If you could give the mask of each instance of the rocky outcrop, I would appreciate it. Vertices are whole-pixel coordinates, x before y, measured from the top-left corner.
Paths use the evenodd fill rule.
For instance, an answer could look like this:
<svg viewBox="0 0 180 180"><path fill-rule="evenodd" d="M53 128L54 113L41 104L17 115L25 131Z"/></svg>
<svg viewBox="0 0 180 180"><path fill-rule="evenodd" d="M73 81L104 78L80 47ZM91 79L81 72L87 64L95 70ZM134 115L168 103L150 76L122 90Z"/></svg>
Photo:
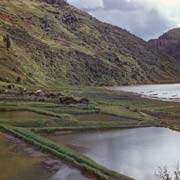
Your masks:
<svg viewBox="0 0 180 180"><path fill-rule="evenodd" d="M54 4L58 5L63 6L67 4L66 1L67 0L41 0L39 1L45 2L49 4Z"/></svg>
<svg viewBox="0 0 180 180"><path fill-rule="evenodd" d="M71 12L65 12L63 15L62 19L63 23L68 24L76 23L78 20L76 16L74 16L76 15Z"/></svg>
<svg viewBox="0 0 180 180"><path fill-rule="evenodd" d="M69 28L70 29L75 30L77 26L78 20L78 19L74 13L72 12L67 12L69 11L65 12L64 11L62 18L62 22L68 26Z"/></svg>
<svg viewBox="0 0 180 180"><path fill-rule="evenodd" d="M169 55L174 57L175 58L180 61L180 28L176 28L176 29L171 30L161 36L157 39L151 40L149 42L150 45L161 50Z"/></svg>

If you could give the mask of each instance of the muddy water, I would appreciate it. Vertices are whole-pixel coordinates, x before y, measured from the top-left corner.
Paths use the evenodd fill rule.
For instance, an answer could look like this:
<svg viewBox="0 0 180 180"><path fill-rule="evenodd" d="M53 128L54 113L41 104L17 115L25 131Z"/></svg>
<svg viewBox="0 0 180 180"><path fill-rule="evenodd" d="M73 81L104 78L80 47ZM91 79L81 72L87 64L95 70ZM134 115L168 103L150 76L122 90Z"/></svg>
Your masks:
<svg viewBox="0 0 180 180"><path fill-rule="evenodd" d="M74 117L77 117L75 118L81 121L89 121L89 122L93 121L97 122L98 121L108 122L117 121L123 121L128 122L128 121L132 122L130 121L136 121L133 119L127 118L113 115L100 113L88 113L90 114L86 114L74 115Z"/></svg>
<svg viewBox="0 0 180 180"><path fill-rule="evenodd" d="M52 118L52 117L36 113L28 111L12 111L14 110L8 111L9 110L5 111L0 111L0 120L15 121L35 121L41 119L47 119Z"/></svg>
<svg viewBox="0 0 180 180"><path fill-rule="evenodd" d="M58 171L57 172L54 176L53 176L51 180L88 180L88 179L82 176L81 172L76 169L73 169L69 167L65 166L64 166Z"/></svg>
<svg viewBox="0 0 180 180"><path fill-rule="evenodd" d="M42 153L19 140L9 135L7 135L0 133L0 180L87 180L81 173L80 171L74 168L70 167L69 167L58 160L54 159L48 155L44 153Z"/></svg>
<svg viewBox="0 0 180 180"><path fill-rule="evenodd" d="M0 123L4 123L12 125L17 126L29 127L52 126L56 125L57 118L55 117L50 116L32 112L28 111L12 111L14 110L9 111L5 110L6 111L0 111Z"/></svg>
<svg viewBox="0 0 180 180"><path fill-rule="evenodd" d="M142 95L141 96L150 98L163 100L165 101L169 101L180 102L180 84L163 84L159 85L145 85L133 86L115 87L109 88L109 89L117 91L121 91L130 92L138 94Z"/></svg>
<svg viewBox="0 0 180 180"><path fill-rule="evenodd" d="M37 180L40 178L44 179L48 179L51 177L51 173L49 173L40 165L45 159L45 157L33 157L29 155L24 152L20 151L16 145L16 144L10 142L4 134L0 133L0 179L5 180L33 180L31 179Z"/></svg>
<svg viewBox="0 0 180 180"><path fill-rule="evenodd" d="M58 143L63 143L72 147L101 164L111 169L119 172L134 178L138 180L153 180L155 171L160 167L167 166L170 170L175 169L178 164L180 164L180 133L168 129L162 128L142 128L138 129L116 130L111 131L101 132L78 133L66 135L58 135L50 134L48 138Z"/></svg>

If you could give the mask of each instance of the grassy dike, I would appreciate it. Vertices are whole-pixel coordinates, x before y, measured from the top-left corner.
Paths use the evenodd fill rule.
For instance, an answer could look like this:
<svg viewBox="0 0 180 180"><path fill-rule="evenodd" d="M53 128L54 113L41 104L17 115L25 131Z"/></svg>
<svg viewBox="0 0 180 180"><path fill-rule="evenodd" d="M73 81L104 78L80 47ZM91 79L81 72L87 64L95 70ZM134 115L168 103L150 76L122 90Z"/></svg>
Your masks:
<svg viewBox="0 0 180 180"><path fill-rule="evenodd" d="M117 121L111 121L107 122L102 120L98 121L99 120L93 121L80 121L73 115L76 114L81 114L85 115L97 112L102 113L105 115L111 115L109 112L109 114L99 111L92 110L87 112L87 110L76 111L72 112L75 114L70 114L70 110L65 110L68 112L61 113L57 112L53 112L51 109L43 108L45 107L37 108L26 105L26 106L20 105L22 106L16 106L12 104L4 106L0 106L0 111L2 111L7 112L5 111L19 112L26 111L39 114L44 115L51 118L58 118L55 120L49 120L43 121L41 118L37 120L33 123L23 121L17 122L11 122L7 121L4 119L0 119L0 123L6 125L22 127L24 127L35 130L44 131L48 130L46 131L68 130L91 130L102 129L100 130L107 129L112 129L131 128L153 126L159 125L159 121L157 122L156 122L152 120L137 120L133 122ZM111 116L116 116L120 118L122 118L122 117L115 114ZM59 109L64 110L60 106Z"/></svg>
<svg viewBox="0 0 180 180"><path fill-rule="evenodd" d="M13 127L9 126L5 126L1 125L0 129L12 134L26 141L27 142L36 146L43 150L48 152L60 158L65 161L70 163L87 172L90 174L92 174L101 180L132 180L131 178L121 175L116 172L110 170L98 164L92 160L62 145L59 145L47 139L36 134L29 130L22 128Z"/></svg>
<svg viewBox="0 0 180 180"><path fill-rule="evenodd" d="M57 131L59 132L62 131L62 132L67 131L67 132L70 131L80 132L87 131L85 132L90 131L94 131L98 130L102 131L105 130L103 131L112 130L116 130L136 128L151 127L162 127L161 125L157 124L143 123L145 124L133 125L119 125L113 126L115 125L110 125L102 126L104 125L98 126L99 125L94 126L90 126L84 127L85 126L73 127L52 127L36 128L30 128L28 129L36 133L53 133Z"/></svg>

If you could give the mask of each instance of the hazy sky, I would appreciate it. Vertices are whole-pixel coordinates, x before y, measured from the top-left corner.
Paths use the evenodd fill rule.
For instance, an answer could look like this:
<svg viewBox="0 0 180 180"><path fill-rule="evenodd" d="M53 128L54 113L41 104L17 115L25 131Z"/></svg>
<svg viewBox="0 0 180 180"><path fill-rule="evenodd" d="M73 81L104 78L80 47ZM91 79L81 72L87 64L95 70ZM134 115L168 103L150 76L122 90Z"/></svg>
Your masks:
<svg viewBox="0 0 180 180"><path fill-rule="evenodd" d="M152 38L156 38L164 32L172 28L176 27L180 27L180 0L68 0L68 2L82 9L84 9L94 16L101 20L121 27L126 29L135 34L147 40Z"/></svg>

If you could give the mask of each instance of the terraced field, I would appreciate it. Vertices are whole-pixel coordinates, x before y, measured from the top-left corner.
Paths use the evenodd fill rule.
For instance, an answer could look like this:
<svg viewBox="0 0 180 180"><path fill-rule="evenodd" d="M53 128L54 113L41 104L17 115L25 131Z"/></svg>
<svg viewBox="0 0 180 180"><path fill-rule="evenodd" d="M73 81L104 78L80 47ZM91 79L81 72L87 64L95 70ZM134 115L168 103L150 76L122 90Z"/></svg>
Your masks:
<svg viewBox="0 0 180 180"><path fill-rule="evenodd" d="M15 103L14 99L17 97L11 93L8 100L3 101L4 93L0 95L1 100L0 103L0 124L2 132L6 132L7 134L11 134L39 148L44 151L54 155L61 160L62 160L75 167L79 168L85 176L91 179L106 179L111 180L123 179L125 180L130 178L121 175L102 166L73 150L62 145L57 144L41 136L41 133L70 133L74 131L116 129L152 126L157 126L168 127L174 129L178 129L180 126L180 122L179 117L180 111L178 111L180 104L172 102L163 102L158 100L146 99L129 93L112 91L101 88L85 88L76 88L56 88L48 90L54 93L60 92L64 94L69 95L87 98L90 100L90 104L73 104L65 105L57 103L30 101L25 101L18 99Z"/></svg>

